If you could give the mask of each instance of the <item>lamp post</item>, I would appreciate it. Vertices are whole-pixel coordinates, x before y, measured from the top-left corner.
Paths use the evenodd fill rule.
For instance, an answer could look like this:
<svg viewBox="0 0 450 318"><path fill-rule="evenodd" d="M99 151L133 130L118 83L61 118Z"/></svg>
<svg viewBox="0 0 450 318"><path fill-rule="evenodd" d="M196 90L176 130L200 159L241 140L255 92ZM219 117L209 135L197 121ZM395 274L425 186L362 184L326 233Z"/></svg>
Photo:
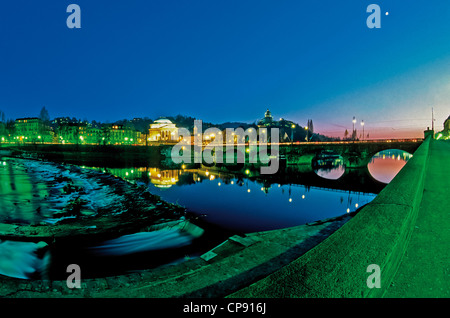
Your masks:
<svg viewBox="0 0 450 318"><path fill-rule="evenodd" d="M355 140L355 134L356 136L355 131L355 127L356 119L354 115L353 117L353 121L352 119L353 124L352 139Z"/></svg>
<svg viewBox="0 0 450 318"><path fill-rule="evenodd" d="M363 121L362 119L361 124L363 130L363 134L362 138L364 141L364 119Z"/></svg>
<svg viewBox="0 0 450 318"><path fill-rule="evenodd" d="M293 143L293 138L294 130L296 126L297 125L293 124L291 126L291 143Z"/></svg>
<svg viewBox="0 0 450 318"><path fill-rule="evenodd" d="M353 125L352 139L355 140L355 129L356 119L354 115L353 117L353 121L352 119Z"/></svg>

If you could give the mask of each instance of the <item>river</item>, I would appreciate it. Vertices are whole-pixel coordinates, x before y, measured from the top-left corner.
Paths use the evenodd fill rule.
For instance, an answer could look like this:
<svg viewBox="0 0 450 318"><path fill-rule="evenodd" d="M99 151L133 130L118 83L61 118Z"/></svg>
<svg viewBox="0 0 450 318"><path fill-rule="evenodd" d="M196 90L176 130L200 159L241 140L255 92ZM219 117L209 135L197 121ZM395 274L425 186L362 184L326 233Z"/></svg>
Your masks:
<svg viewBox="0 0 450 318"><path fill-rule="evenodd" d="M207 166L187 167L181 166L176 169L170 169L159 166L112 168L106 163L101 167L91 167L88 162L79 163L81 168L113 175L145 187L150 193L158 195L164 200L185 207L189 216L198 219L207 229L200 239L173 230L119 237L95 246L71 246L70 250L65 249L54 251L52 257L36 258L38 246L33 243L11 243L7 241L0 242L0 273L11 277L25 278L33 276L33 270L40 271L44 268L53 268L55 277L63 277L66 262L83 264L92 269L84 272L89 276L116 274L126 271L146 269L198 256L229 235L286 228L354 212L373 200L407 162L411 155L399 150L388 150L375 155L366 169L346 169L339 158L324 162L314 162L313 167L291 166L283 168L275 175L260 175L251 166L235 172ZM3 157L0 161L0 181L1 197L0 219L5 223L17 224L36 219L32 213L33 193L45 190L27 181L29 192L24 187L20 197L11 189L9 176L15 160ZM99 191L92 199L92 207L114 199L104 196ZM18 178L26 179L26 169L22 169ZM106 263L116 265L106 271L102 269ZM49 213L45 219L59 222ZM18 216L28 219L21 221Z"/></svg>

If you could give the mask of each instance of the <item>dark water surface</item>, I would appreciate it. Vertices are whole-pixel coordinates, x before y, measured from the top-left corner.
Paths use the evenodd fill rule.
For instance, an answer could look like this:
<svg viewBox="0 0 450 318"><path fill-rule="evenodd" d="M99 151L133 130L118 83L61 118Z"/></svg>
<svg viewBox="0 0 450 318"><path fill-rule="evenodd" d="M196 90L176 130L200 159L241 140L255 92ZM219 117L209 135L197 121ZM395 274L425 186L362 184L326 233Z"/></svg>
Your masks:
<svg viewBox="0 0 450 318"><path fill-rule="evenodd" d="M290 166L283 168L275 175L259 175L258 169L248 166L236 171L203 166L191 167L182 166L170 169L159 166L112 168L106 163L103 167L91 167L88 162L79 163L81 167L111 174L146 187L148 191L159 196L164 200L184 206L189 215L197 218L201 227L206 224L204 234L194 236L174 230L165 230L152 233L138 233L92 246L79 246L75 243L52 251L52 257L36 259L37 246L32 243L20 243L0 242L0 274L15 277L26 278L45 268L50 269L50 277L65 278L67 264L80 264L86 277L114 275L126 272L147 269L174 262L179 262L202 254L230 235L285 228L341 215L355 211L374 199L379 192L398 172L412 155L402 151L390 150L376 154L366 169L346 169L340 157L315 163L311 166ZM7 224L9 219L18 222L9 214L17 209L17 203L21 203L28 218L32 218L32 197L27 190L33 187L25 173L17 177L18 185L23 191L23 196L13 196L10 187L10 173L13 163L4 157L0 162L0 200L4 201L0 209L0 218ZM96 197L93 201L99 204L107 198ZM23 204L29 200L30 205Z"/></svg>

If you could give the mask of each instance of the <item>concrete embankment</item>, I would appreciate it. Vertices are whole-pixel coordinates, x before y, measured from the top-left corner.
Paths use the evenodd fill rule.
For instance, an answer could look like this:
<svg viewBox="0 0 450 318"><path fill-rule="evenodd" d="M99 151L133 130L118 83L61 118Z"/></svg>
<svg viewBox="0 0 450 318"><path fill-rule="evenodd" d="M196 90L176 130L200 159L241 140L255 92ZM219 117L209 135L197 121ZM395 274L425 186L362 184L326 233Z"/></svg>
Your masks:
<svg viewBox="0 0 450 318"><path fill-rule="evenodd" d="M229 297L261 297L265 298L304 297L320 298L339 297L382 297L396 272L403 257L414 227L423 194L425 173L429 154L430 139L427 139L417 150L412 158L392 181L372 202L365 207L351 220L320 244L278 271L241 290L230 295ZM377 264L380 268L381 288L369 288L367 282L369 276L373 271L367 271L370 264Z"/></svg>
<svg viewBox="0 0 450 318"><path fill-rule="evenodd" d="M418 215L408 247L397 272L384 296L391 298L405 297L412 298L420 297L435 298L450 298L450 255L449 251L450 231L450 214L448 208L450 204L449 187L450 163L450 141L432 140L429 151L429 160L426 173L423 196Z"/></svg>

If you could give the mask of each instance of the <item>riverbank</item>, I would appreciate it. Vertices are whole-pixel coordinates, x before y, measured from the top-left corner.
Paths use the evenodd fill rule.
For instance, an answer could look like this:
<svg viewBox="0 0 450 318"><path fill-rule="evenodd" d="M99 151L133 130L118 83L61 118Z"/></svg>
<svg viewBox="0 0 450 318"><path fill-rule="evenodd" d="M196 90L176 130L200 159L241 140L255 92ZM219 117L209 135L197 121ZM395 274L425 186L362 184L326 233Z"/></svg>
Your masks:
<svg viewBox="0 0 450 318"><path fill-rule="evenodd" d="M120 235L132 233L147 226L178 219L184 215L184 208L166 202L151 194L143 187L139 187L111 175L70 165L65 165L37 160L4 158L0 171L0 185L2 191L0 221L0 240L30 241L35 242L43 241L49 243L65 240L94 241L98 239L105 239Z"/></svg>

